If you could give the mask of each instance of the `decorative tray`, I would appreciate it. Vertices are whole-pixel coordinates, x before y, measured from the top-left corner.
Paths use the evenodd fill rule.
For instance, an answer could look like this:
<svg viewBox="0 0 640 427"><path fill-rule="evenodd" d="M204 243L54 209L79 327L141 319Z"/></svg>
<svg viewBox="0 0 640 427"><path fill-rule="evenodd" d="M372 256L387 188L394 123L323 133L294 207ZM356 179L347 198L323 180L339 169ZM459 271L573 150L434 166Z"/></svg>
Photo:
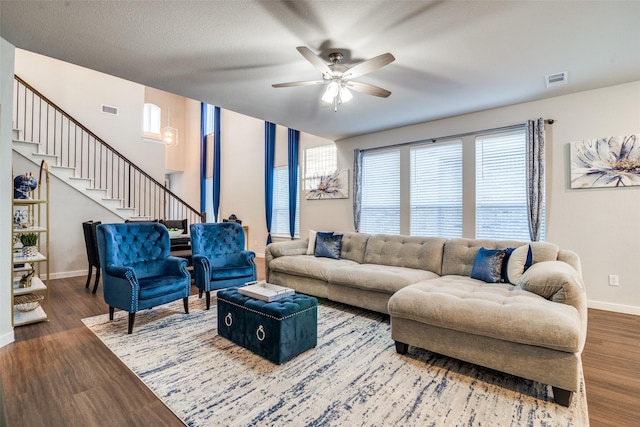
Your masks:
<svg viewBox="0 0 640 427"><path fill-rule="evenodd" d="M238 292L243 295L253 298L269 302L275 301L295 294L295 289L284 287L262 281L263 282L249 282L246 286L238 288Z"/></svg>
<svg viewBox="0 0 640 427"><path fill-rule="evenodd" d="M44 296L39 294L29 294L27 295L14 296L14 300L15 308L19 311L23 312L27 312L35 310L40 304L40 303L44 298Z"/></svg>

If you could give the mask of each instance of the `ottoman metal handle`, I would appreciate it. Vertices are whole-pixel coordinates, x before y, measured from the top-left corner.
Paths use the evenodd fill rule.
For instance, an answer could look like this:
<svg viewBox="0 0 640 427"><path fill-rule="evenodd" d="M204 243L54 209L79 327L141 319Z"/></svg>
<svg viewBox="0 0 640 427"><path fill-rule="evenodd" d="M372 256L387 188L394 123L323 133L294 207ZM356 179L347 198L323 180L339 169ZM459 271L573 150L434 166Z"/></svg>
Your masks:
<svg viewBox="0 0 640 427"><path fill-rule="evenodd" d="M232 325L233 321L231 313L229 313L225 316L224 321L226 326L230 327Z"/></svg>
<svg viewBox="0 0 640 427"><path fill-rule="evenodd" d="M265 339L266 335L263 325L260 325L257 330L256 332L256 336L259 341L263 341Z"/></svg>

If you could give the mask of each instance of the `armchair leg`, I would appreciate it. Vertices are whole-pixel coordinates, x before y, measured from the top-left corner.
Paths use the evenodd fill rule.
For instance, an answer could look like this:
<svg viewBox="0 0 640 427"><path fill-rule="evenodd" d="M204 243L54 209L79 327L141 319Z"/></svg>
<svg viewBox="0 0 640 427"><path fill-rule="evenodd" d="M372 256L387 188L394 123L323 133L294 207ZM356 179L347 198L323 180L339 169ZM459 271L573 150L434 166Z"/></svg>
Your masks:
<svg viewBox="0 0 640 427"><path fill-rule="evenodd" d="M210 308L210 291L206 291L206 310L209 310Z"/></svg>
<svg viewBox="0 0 640 427"><path fill-rule="evenodd" d="M203 292L200 288L198 292L199 298L202 298Z"/></svg>
<svg viewBox="0 0 640 427"><path fill-rule="evenodd" d="M88 270L87 279L85 287L86 288L88 289L92 276L93 267L90 265Z"/></svg>
<svg viewBox="0 0 640 427"><path fill-rule="evenodd" d="M112 321L114 317L114 309L115 311L114 307L110 306L109 307L109 320Z"/></svg>
<svg viewBox="0 0 640 427"><path fill-rule="evenodd" d="M132 334L134 322L136 313L135 312L131 312L129 313L128 322L128 334Z"/></svg>
<svg viewBox="0 0 640 427"><path fill-rule="evenodd" d="M183 302L185 313L188 314L189 312L189 307L188 302L189 298L188 297L184 297L186 298L183 298Z"/></svg>
<svg viewBox="0 0 640 427"><path fill-rule="evenodd" d="M92 293L95 295L98 287L100 276L100 269L98 268L96 273L96 277Z"/></svg>

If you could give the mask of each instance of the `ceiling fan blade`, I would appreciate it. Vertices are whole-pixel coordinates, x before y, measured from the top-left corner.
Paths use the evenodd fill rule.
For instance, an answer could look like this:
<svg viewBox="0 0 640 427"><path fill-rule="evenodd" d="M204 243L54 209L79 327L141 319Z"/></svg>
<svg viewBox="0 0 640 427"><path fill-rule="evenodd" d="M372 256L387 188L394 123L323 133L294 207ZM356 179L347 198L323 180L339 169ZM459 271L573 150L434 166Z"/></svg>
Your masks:
<svg viewBox="0 0 640 427"><path fill-rule="evenodd" d="M277 84L273 84L272 87L276 88L283 87L304 86L313 85L324 84L330 82L325 80L321 80L319 81L304 81L292 82Z"/></svg>
<svg viewBox="0 0 640 427"><path fill-rule="evenodd" d="M312 65L324 75L327 74L331 74L331 70L327 64L318 56L308 48L304 46L301 46L296 48Z"/></svg>
<svg viewBox="0 0 640 427"><path fill-rule="evenodd" d="M395 60L395 58L391 53L386 53L370 59L357 64L344 73L344 78L350 79L355 78L374 71L387 65Z"/></svg>
<svg viewBox="0 0 640 427"><path fill-rule="evenodd" d="M389 96L391 92L382 88L369 84L359 82L349 81L344 84L349 88L359 92L371 95L385 98Z"/></svg>

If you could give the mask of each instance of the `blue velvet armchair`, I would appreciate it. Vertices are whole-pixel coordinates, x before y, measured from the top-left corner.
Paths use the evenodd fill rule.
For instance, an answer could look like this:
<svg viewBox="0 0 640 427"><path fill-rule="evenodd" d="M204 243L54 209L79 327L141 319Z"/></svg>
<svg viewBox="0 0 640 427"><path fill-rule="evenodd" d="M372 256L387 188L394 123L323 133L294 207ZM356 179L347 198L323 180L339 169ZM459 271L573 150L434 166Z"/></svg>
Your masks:
<svg viewBox="0 0 640 427"><path fill-rule="evenodd" d="M206 295L206 309L210 309L210 291L226 288L243 286L247 282L256 280L257 276L254 252L245 250L245 237L243 228L240 224L232 222L214 223L191 224L190 229L192 256L192 261L194 268L194 281L199 290L200 297L204 291Z"/></svg>
<svg viewBox="0 0 640 427"><path fill-rule="evenodd" d="M170 240L167 228L163 224L149 222L104 224L98 226L97 231L98 249L102 271L104 300L109 306L109 317L112 321L115 307L129 312L128 334L132 333L135 316L137 311L161 305L182 298L184 305L185 313L188 313L188 302L191 281L186 259L170 256Z"/></svg>

